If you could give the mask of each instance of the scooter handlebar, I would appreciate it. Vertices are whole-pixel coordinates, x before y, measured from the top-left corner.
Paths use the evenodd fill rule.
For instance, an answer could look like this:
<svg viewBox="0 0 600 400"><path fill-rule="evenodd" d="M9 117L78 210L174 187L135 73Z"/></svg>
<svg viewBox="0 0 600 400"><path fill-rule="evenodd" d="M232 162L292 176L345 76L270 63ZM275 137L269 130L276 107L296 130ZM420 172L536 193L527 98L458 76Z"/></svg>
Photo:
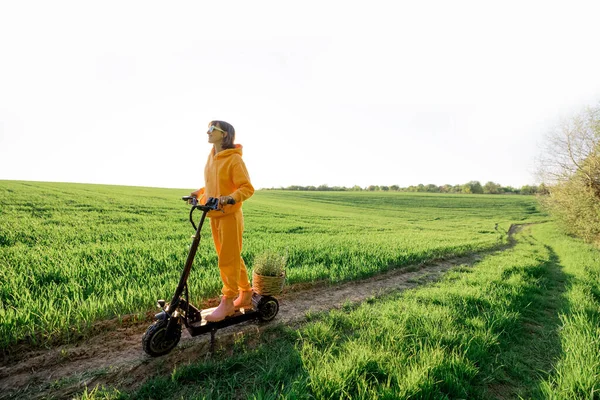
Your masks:
<svg viewBox="0 0 600 400"><path fill-rule="evenodd" d="M206 204L200 205L197 198L193 196L183 196L181 199L193 205L190 211L189 216L189 220L194 230L198 229L193 219L193 214L196 209L202 210L203 214L201 219L200 226L201 227L207 212L211 211L222 210L219 206L219 198L208 198Z"/></svg>
<svg viewBox="0 0 600 400"><path fill-rule="evenodd" d="M204 205L205 206L197 206L203 210L219 210L220 208L220 203L218 198L209 197Z"/></svg>
<svg viewBox="0 0 600 400"><path fill-rule="evenodd" d="M182 196L182 200L186 201L189 204L193 205L193 208L197 208L203 211L221 210L220 203L218 198L209 197L204 205L200 205L197 198L193 196ZM229 204L235 204L235 201L231 202L232 199L226 203Z"/></svg>

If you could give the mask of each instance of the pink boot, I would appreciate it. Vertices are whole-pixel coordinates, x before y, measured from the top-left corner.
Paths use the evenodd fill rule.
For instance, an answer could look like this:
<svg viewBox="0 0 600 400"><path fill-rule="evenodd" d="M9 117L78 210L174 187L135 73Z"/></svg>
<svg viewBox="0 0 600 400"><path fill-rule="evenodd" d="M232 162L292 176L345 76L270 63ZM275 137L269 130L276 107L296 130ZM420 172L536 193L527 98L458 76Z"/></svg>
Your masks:
<svg viewBox="0 0 600 400"><path fill-rule="evenodd" d="M217 322L222 320L229 316L233 315L235 313L235 309L233 303L233 298L228 298L223 296L219 305L213 312L205 317L206 322Z"/></svg>
<svg viewBox="0 0 600 400"><path fill-rule="evenodd" d="M252 308L252 298L253 292L254 291L251 290L247 291L240 291L239 296L234 300L233 304L235 309L246 308L244 309Z"/></svg>

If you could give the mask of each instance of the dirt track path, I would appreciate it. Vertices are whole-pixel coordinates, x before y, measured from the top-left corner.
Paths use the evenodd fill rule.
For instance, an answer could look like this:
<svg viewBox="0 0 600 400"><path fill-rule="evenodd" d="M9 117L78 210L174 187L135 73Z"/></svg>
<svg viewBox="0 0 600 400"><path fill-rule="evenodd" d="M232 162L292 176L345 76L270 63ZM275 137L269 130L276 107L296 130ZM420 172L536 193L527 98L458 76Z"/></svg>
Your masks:
<svg viewBox="0 0 600 400"><path fill-rule="evenodd" d="M22 399L71 398L85 389L104 384L122 389L133 389L150 377L160 374L170 374L174 367L210 357L210 334L191 338L185 329L180 344L168 355L157 358L148 357L141 348L141 338L148 326L148 321L104 332L80 342L48 349L23 352L9 360L3 360L0 369L0 399ZM307 312L318 312L340 307L348 302L359 302L373 296L378 296L392 291L403 290L437 279L450 268L461 265L472 265L490 252L463 257L395 270L367 279L334 286L321 286L302 290L298 288L279 297L280 305L279 315L270 324L277 323L291 325L300 324L305 320ZM225 347L240 333L251 334L260 330L262 325L249 322L218 331L216 337L216 348ZM496 251L504 251L509 245Z"/></svg>

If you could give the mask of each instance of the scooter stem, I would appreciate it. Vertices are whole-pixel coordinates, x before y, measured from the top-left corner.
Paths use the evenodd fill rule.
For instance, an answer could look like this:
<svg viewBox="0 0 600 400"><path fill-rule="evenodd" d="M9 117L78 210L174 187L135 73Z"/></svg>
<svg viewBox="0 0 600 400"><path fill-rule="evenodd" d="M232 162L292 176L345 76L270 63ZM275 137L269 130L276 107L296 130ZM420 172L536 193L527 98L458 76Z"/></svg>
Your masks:
<svg viewBox="0 0 600 400"><path fill-rule="evenodd" d="M200 241L200 236L201 230L205 220L207 214L209 210L204 210L196 230L189 253L176 290L174 295L169 305L169 310L168 314L172 314L177 308L182 294L188 279L191 269Z"/></svg>

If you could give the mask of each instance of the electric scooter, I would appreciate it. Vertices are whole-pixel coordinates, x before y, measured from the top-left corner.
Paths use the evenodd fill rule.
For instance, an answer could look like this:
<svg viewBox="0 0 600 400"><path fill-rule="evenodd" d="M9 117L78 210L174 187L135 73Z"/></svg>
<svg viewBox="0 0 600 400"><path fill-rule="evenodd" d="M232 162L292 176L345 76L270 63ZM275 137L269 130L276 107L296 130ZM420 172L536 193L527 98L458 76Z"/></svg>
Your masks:
<svg viewBox="0 0 600 400"><path fill-rule="evenodd" d="M198 204L197 198L185 195L182 199L193 205L189 214L189 220L195 231L189 253L177 287L170 303L166 303L162 300L158 300L157 305L162 311L154 316L156 320L147 330L142 339L142 345L145 352L154 357L165 355L178 345L182 332L182 324L186 327L192 337L210 332L211 336L211 351L214 350L215 333L220 329L251 320L270 321L277 315L279 308L278 300L271 296L264 296L254 293L252 297L252 307L236 310L235 314L217 322L207 322L204 318L216 308L201 310L192 305L189 301L189 292L187 283L200 241L201 230L208 212L213 211L221 211L218 198L209 198L205 205ZM195 210L200 210L202 214L198 225L194 223L193 214Z"/></svg>

